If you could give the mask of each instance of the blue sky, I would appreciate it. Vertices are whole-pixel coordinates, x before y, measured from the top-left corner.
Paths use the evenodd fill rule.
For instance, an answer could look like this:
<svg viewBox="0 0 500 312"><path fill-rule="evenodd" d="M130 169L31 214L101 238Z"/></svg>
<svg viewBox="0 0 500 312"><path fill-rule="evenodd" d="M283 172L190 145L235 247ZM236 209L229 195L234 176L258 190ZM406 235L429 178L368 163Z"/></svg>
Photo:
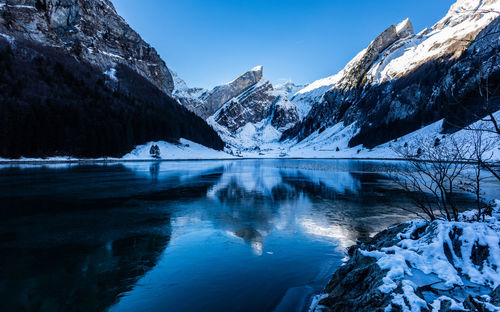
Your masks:
<svg viewBox="0 0 500 312"><path fill-rule="evenodd" d="M396 24L408 17L412 20L417 32L431 26L446 14L454 0L266 0L112 0L119 14L148 42L155 47L168 66L177 72L191 86L210 88L229 81L257 65L264 65L264 75L274 83L291 80L297 83L306 83L335 74L351 59L380 33L392 24Z"/></svg>

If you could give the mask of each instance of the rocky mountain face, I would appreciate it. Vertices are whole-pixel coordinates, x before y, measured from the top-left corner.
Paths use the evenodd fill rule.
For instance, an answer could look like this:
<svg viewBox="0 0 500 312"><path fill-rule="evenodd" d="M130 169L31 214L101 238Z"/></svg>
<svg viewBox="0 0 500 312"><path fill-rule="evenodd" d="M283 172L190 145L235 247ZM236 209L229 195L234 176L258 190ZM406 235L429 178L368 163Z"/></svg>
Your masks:
<svg viewBox="0 0 500 312"><path fill-rule="evenodd" d="M14 38L21 38L41 43L45 45L63 49L80 60L88 62L99 67L103 72L115 68L119 63L127 66L147 79L165 93L170 94L174 88L173 78L169 70L154 48L145 42L141 38L117 13L111 2L106 0L0 0L0 34Z"/></svg>
<svg viewBox="0 0 500 312"><path fill-rule="evenodd" d="M173 94L188 109L207 120L219 133L228 144L239 149L252 149L262 144L277 141L283 132L298 122L304 114L305 107L297 108L289 99L292 94L301 88L290 82L274 87L268 80L264 78L262 66L258 66L243 74L231 82L217 87L210 91L199 88L189 88L174 72L175 89Z"/></svg>
<svg viewBox="0 0 500 312"><path fill-rule="evenodd" d="M0 0L0 157L11 159L22 157L39 158L58 156L86 158L121 157L138 146L153 141L165 141L176 143L182 138L219 150L224 149L224 142L206 121L188 110L170 96L174 86L172 74L153 48L143 41L116 12L109 0Z"/></svg>
<svg viewBox="0 0 500 312"><path fill-rule="evenodd" d="M499 23L500 9L500 2L495 0L459 0L451 8L447 15L433 27L414 35L412 23L408 19L397 25L392 25L373 41L366 49L362 51L338 74L315 82L298 92L292 100L296 105L303 103L312 105L312 109L302 121L284 133L283 140L305 140L313 133L320 134L327 128L335 126L340 130L353 125L357 130L350 139L349 146L363 145L373 147L416 130L425 125L443 118L463 123L472 121L465 118L466 113L457 111L456 104L469 105L469 110L482 114L480 106L481 98L477 88L478 79L484 74L490 78L490 83L497 80L499 60L497 60L499 40L494 30Z"/></svg>

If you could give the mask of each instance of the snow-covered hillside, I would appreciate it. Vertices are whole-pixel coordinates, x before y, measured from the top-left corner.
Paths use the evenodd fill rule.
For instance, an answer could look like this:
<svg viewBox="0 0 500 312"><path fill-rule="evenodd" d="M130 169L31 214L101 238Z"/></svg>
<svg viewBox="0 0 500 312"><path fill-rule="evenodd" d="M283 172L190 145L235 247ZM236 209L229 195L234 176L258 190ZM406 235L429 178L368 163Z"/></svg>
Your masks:
<svg viewBox="0 0 500 312"><path fill-rule="evenodd" d="M157 142L152 142L136 147L133 151L122 158L124 160L155 160L150 153L151 146L155 145L159 147L159 159L164 160L194 160L225 159L232 159L234 157L224 152L214 150L188 140L180 139L179 143Z"/></svg>
<svg viewBox="0 0 500 312"><path fill-rule="evenodd" d="M375 62L370 67L367 73L367 83L378 84L401 77L405 75L429 60L438 58L449 53L453 53L455 58L459 56L481 30L499 16L500 8L500 2L495 0L458 0L450 9L446 16L433 26L425 29L417 34L413 34L413 26L408 18L393 28L397 35L392 37L393 41L388 48L382 50ZM351 72L359 67L362 60L369 53L370 47L377 47L377 39L371 43L369 48L363 50L338 73L332 76L315 81L296 93L294 100L314 104L319 103L324 94L332 88L339 89L345 88Z"/></svg>
<svg viewBox="0 0 500 312"><path fill-rule="evenodd" d="M345 126L341 123L327 129L323 133L316 132L305 140L297 144L288 142L288 145L285 151L286 157L303 158L349 158L372 159L397 159L401 157L396 151L399 147L406 145L411 145L423 139L431 141L438 139L444 144L451 143L453 139L457 142L465 142L470 141L473 135L473 131L466 129L461 130L453 134L443 134L443 120L438 121L393 141L378 146L372 149L365 148L362 146L349 147L348 142L358 131L355 124ZM484 154L493 161L500 161L500 139L498 135L491 132L484 132L483 142L491 142L491 148ZM493 130L493 124L489 122L481 121L474 123L468 128L473 129L484 129ZM500 118L500 110L493 115L498 121Z"/></svg>
<svg viewBox="0 0 500 312"><path fill-rule="evenodd" d="M443 118L454 123L466 124L473 121L470 112L481 115L481 95L477 90L478 77L490 77L490 84L495 85L500 62L495 56L500 41L496 31L500 22L500 0L459 0L451 8L445 17L433 26L414 35L412 23L408 19L387 29L362 51L337 74L314 82L296 93L292 100L297 105L312 105L310 112L295 126L284 134L284 139L311 142L317 140L318 132L327 133L322 137L331 136L345 138L343 144L352 147L362 144L369 147L373 147L407 134ZM462 102L462 111L449 108ZM337 145L328 147L335 150Z"/></svg>

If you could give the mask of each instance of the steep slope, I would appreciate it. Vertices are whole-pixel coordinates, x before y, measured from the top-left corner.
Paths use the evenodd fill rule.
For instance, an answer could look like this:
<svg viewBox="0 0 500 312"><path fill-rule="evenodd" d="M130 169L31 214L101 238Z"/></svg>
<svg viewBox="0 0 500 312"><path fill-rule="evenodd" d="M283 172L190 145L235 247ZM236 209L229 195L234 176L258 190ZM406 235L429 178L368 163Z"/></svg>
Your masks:
<svg viewBox="0 0 500 312"><path fill-rule="evenodd" d="M95 65L103 71L107 71L122 63L147 79L165 93L170 94L174 87L173 79L169 70L154 48L147 44L117 13L111 2L106 0L0 0L0 34L39 42L45 45L64 49L78 59Z"/></svg>
<svg viewBox="0 0 500 312"><path fill-rule="evenodd" d="M253 69L251 72L257 71L257 82L223 104L212 116L207 119L208 123L213 126L221 136L223 140L239 152L246 150L254 150L258 151L268 148L267 145L272 144L276 144L284 131L288 129L300 120L299 110L289 99L290 93L296 89L293 84L289 83L274 87L268 79L263 78L263 67L260 66ZM247 73L242 76L249 76Z"/></svg>
<svg viewBox="0 0 500 312"><path fill-rule="evenodd" d="M283 132L298 122L308 111L311 106L303 105L298 107L290 101L291 95L303 87L288 82L274 87L269 80L264 78L262 66L258 66L241 75L231 82L216 87L211 91L200 88L189 88L186 84L176 73L172 72L175 83L175 88L173 94L186 108L200 116L207 119L208 123L220 134L224 141L237 151L260 148L262 144L271 143L277 143Z"/></svg>
<svg viewBox="0 0 500 312"><path fill-rule="evenodd" d="M490 83L494 85L497 78L498 62L495 57L499 41L497 37L484 38L492 25L497 25L500 8L500 2L495 0L459 0L450 10L446 16L434 26L415 35L410 21L406 20L396 26L391 26L372 42L369 47L361 52L338 74L315 82L297 93L293 99L294 103L306 103L314 106L304 120L285 133L282 140L295 139L301 141L316 137L328 128L338 129L328 134L333 137L338 133L344 132L341 137L349 136L349 146L363 145L373 147L416 130L423 126L443 118L452 119L456 113L457 104L468 106L470 110L479 115L484 114L480 106L481 99L477 91L478 73L486 71L478 65L485 59L490 59L487 75L491 77ZM474 46L481 40L489 42L479 54ZM466 123L474 120L459 120L455 118L454 123ZM452 94L450 89L458 91Z"/></svg>
<svg viewBox="0 0 500 312"><path fill-rule="evenodd" d="M152 141L176 141L183 138L220 150L225 146L214 130L203 120L180 105L173 99L167 96L147 80L124 65L118 65L111 77L104 75L100 69L88 63L76 60L59 49L48 47L29 41L18 39L12 43L0 37L0 157L8 158L60 156L89 157L119 157L129 152L136 146Z"/></svg>

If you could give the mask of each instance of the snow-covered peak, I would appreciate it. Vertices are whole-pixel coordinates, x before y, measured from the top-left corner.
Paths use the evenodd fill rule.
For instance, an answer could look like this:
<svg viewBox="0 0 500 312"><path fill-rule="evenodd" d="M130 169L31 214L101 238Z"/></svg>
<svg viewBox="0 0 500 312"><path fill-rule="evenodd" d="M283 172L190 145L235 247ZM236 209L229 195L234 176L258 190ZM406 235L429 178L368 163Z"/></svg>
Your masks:
<svg viewBox="0 0 500 312"><path fill-rule="evenodd" d="M409 18L407 18L396 26L396 31L398 35L400 38L404 38L414 34L414 30L413 25Z"/></svg>
<svg viewBox="0 0 500 312"><path fill-rule="evenodd" d="M429 60L438 58L447 55L454 57L459 57L466 48L471 39L475 38L480 31L500 15L494 11L500 12L500 1L496 0L460 0L454 4L446 16L429 30L422 32L416 36L404 38L397 42L380 57L377 63L374 64L367 75L367 81L373 84L378 84L404 76Z"/></svg>
<svg viewBox="0 0 500 312"><path fill-rule="evenodd" d="M438 58L445 55L460 56L467 46L467 42L461 39L474 37L487 25L500 15L500 0L458 0L451 8L446 16L430 29L425 30L415 36L412 23L408 18L394 27L398 38L380 53L377 60L370 65L367 71L365 81L372 84L378 84L404 76L429 60ZM363 72L362 66L366 65L366 56L378 51L372 48L385 33L391 39L391 28L389 28L366 49L362 51L337 74L314 82L298 92L294 100L316 103L320 101L325 92L332 88L343 89L353 71L358 72Z"/></svg>
<svg viewBox="0 0 500 312"><path fill-rule="evenodd" d="M448 13L448 15L453 15L458 13L471 12L475 12L478 10L486 10L493 9L498 1L496 0L459 0L454 4L452 5Z"/></svg>
<svg viewBox="0 0 500 312"><path fill-rule="evenodd" d="M459 0L453 4L445 17L432 28L434 30L438 29L439 30L448 27L454 27L458 24L463 23L468 21L470 24L469 28L472 30L477 28L473 26L481 26L484 27L484 20L492 20L490 16L495 15L497 16L500 12L500 2L497 0ZM473 21L477 19L479 23L475 25ZM483 16L488 14L489 16Z"/></svg>
<svg viewBox="0 0 500 312"><path fill-rule="evenodd" d="M463 38L475 37L479 32L494 19L499 16L500 8L500 0L458 0L451 8L446 16L430 29L425 30L416 36L411 22L408 18L394 27L398 38L386 48L384 43L382 51L377 51L376 46L383 38L389 44L394 37L390 27L385 32L372 42L368 48L362 51L337 74L314 82L297 92L294 101L313 103L319 103L325 92L334 87L343 89L353 71L358 72L363 72L363 66L367 65L366 57L378 52L382 52L376 61L369 66L366 79L367 83L378 84L404 76L428 60L450 54L460 55L466 47L466 43L456 44Z"/></svg>
<svg viewBox="0 0 500 312"><path fill-rule="evenodd" d="M280 95L289 99L291 99L297 92L305 87L305 85L297 85L291 81L287 81L285 82L280 84L274 85L274 89L277 95Z"/></svg>
<svg viewBox="0 0 500 312"><path fill-rule="evenodd" d="M263 66L261 65L259 65L255 67L250 71L254 72L258 72L263 73Z"/></svg>

